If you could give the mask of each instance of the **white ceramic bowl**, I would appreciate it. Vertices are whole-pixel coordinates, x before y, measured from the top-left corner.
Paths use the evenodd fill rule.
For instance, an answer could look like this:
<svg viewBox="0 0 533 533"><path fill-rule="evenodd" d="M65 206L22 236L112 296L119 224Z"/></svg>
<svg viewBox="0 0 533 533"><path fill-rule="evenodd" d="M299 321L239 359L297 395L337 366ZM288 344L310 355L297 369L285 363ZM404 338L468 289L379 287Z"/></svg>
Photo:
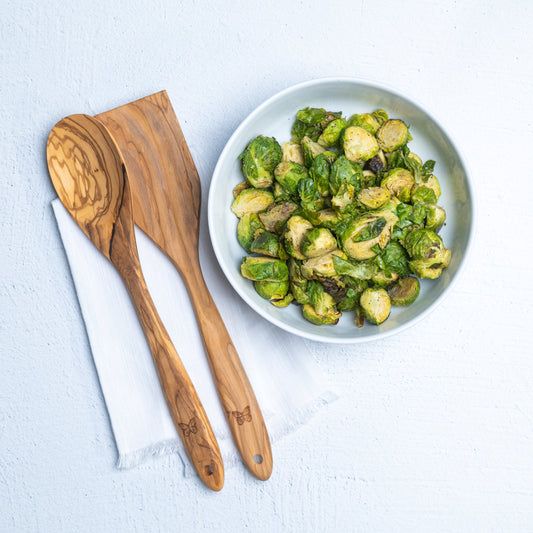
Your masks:
<svg viewBox="0 0 533 533"><path fill-rule="evenodd" d="M336 343L356 343L379 339L402 330L418 321L435 308L449 290L459 274L470 245L473 230L474 210L472 190L465 163L458 150L437 120L417 104L393 90L376 83L349 78L328 78L314 80L291 87L270 98L251 113L240 125L230 138L220 156L213 175L208 198L208 218L210 235L216 256L226 276L239 295L259 314L282 329L313 340ZM238 157L252 139L258 135L273 136L281 143L290 140L290 132L297 110L307 106L325 108L332 111L342 111L344 116L384 108L392 118L401 118L409 124L413 139L409 144L410 149L419 155L423 160L432 159L436 161L435 173L441 182L442 195L438 202L447 211L447 223L440 233L447 248L452 249L452 262L438 280L422 281L420 295L410 307L393 309L389 319L379 326L368 324L359 329L355 326L352 313L344 313L337 325L325 326L314 325L303 318L300 306L290 305L286 308L277 308L257 294L251 281L243 278L240 273L240 265L246 253L240 246L236 237L237 217L229 210L233 199L232 190L243 178Z"/></svg>

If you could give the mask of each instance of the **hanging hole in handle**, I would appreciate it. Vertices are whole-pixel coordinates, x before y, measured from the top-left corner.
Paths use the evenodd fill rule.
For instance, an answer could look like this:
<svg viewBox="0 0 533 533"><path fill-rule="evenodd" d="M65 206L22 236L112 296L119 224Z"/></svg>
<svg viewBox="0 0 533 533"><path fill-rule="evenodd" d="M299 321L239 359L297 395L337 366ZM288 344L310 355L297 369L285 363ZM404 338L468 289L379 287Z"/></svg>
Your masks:
<svg viewBox="0 0 533 533"><path fill-rule="evenodd" d="M263 462L263 458L262 455L258 454L255 454L253 458L255 463L257 464L261 464Z"/></svg>
<svg viewBox="0 0 533 533"><path fill-rule="evenodd" d="M210 465L206 465L205 467L205 471L206 475L210 476L213 475L214 471L213 467Z"/></svg>

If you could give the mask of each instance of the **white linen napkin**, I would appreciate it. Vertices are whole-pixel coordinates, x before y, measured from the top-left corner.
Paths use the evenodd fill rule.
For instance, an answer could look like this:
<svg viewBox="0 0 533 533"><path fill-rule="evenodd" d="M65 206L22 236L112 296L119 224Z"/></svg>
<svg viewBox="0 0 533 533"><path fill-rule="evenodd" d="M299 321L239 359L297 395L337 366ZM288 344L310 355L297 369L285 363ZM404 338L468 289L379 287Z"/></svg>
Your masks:
<svg viewBox="0 0 533 533"><path fill-rule="evenodd" d="M147 343L126 288L114 267L89 240L70 216L57 198L52 204L68 259L118 450L118 468L128 468L136 466L151 456L178 452L184 464L186 476L194 474L167 408ZM289 334L270 324L247 306L231 289L225 279L212 275L213 267L203 271L209 287L244 366L261 408L272 443L304 424L318 409L338 397L329 389L325 379L304 340ZM136 228L137 243L144 276L159 313L201 399L220 447L226 469L240 459L219 402L190 300L178 272L168 259L142 231Z"/></svg>

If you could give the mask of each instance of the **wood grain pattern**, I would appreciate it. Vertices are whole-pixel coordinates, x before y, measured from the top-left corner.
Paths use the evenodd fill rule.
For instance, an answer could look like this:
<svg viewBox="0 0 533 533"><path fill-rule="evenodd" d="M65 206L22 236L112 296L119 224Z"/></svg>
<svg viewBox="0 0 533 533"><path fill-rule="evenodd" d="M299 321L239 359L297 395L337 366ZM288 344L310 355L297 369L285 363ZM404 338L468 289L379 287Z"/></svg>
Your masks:
<svg viewBox="0 0 533 533"><path fill-rule="evenodd" d="M234 346L202 276L198 253L198 239L201 193L199 177L179 124L166 92L162 91L97 116L109 129L120 149L127 166L132 190L135 223L167 254L182 275L192 301L219 396L236 445L246 466L258 479L267 480L272 472L272 455L269 436L253 390Z"/></svg>
<svg viewBox="0 0 533 533"><path fill-rule="evenodd" d="M51 178L62 202L85 233L114 265L122 277L133 300L156 365L161 383L172 417L189 456L200 477L209 488L218 491L223 487L224 473L220 451L211 427L199 398L158 314L147 288L140 266L135 239L130 188L125 167L117 147L106 129L97 119L84 115L73 115L62 120L52 129L47 146L47 157Z"/></svg>

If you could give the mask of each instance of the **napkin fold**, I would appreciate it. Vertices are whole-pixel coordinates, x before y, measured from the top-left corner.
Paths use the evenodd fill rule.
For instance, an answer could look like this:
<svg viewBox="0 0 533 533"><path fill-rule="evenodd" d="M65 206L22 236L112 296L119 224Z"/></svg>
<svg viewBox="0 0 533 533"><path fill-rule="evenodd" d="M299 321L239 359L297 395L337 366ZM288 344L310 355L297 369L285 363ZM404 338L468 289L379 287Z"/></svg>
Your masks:
<svg viewBox="0 0 533 533"><path fill-rule="evenodd" d="M131 468L154 456L178 453L183 461L185 476L194 474L167 408L149 348L128 293L115 268L87 238L57 198L52 204L73 277L94 360L110 419L118 451L117 468ZM337 398L314 359L304 340L280 330L255 313L236 295L213 265L209 265L204 275L252 385L263 414L272 443L306 423L317 410ZM148 287L159 313L200 397L220 447L226 469L240 461L215 388L189 296L179 274L170 261L142 231L135 228L141 265Z"/></svg>

